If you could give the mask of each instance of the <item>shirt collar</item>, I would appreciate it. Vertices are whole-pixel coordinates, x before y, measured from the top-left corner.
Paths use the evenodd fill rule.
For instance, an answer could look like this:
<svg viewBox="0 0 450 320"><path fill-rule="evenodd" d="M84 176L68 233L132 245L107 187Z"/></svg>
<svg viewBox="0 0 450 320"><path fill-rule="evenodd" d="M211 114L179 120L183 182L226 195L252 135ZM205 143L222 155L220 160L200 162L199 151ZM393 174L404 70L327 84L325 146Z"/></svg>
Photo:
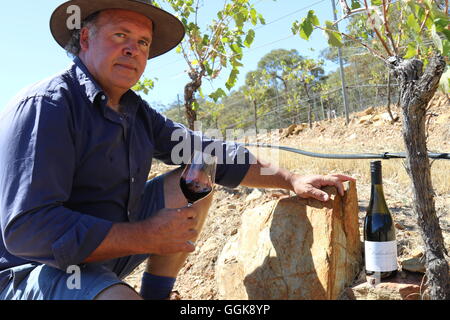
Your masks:
<svg viewBox="0 0 450 320"><path fill-rule="evenodd" d="M96 98L99 94L105 94L103 90L100 86L95 80L85 65L79 57L75 57L73 61L74 63L73 68L76 79L84 92L91 103L95 103L94 102ZM139 104L139 97L134 91L130 89L123 95L121 101L125 103L127 107L132 109L131 112L134 113L136 109Z"/></svg>
<svg viewBox="0 0 450 320"><path fill-rule="evenodd" d="M90 73L87 68L79 57L75 57L73 61L74 62L73 69L74 75L80 86L82 91L84 92L91 103L93 103L98 94L104 92L101 88Z"/></svg>

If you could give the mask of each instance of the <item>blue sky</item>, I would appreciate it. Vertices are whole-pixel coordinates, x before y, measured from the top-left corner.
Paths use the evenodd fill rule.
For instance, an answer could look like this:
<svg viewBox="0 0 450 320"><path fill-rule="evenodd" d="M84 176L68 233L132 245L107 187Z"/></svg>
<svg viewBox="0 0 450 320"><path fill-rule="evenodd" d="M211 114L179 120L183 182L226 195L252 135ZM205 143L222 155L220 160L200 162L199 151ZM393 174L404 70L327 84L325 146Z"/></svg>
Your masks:
<svg viewBox="0 0 450 320"><path fill-rule="evenodd" d="M1 73L0 82L0 109L23 87L48 77L67 67L71 61L62 48L54 41L49 29L49 19L54 9L64 1L58 0L25 0L23 1L4 1L0 12L2 48L0 52ZM317 57L322 49L328 45L321 31L316 31L308 42L301 39L297 36L292 36L291 27L293 21L305 16L309 9L315 10L321 22L325 20L332 20L333 16L331 5L331 0L254 0L256 9L263 14L267 24L257 29L255 41L250 49L245 49L243 62L244 66L241 70L235 89L244 83L246 72L256 69L259 60L267 53L273 49L296 49L303 55L307 57ZM176 101L178 93L183 99L183 87L189 80L186 73L187 65L181 55L173 51L149 61L144 76L158 79L155 88L147 96L143 96L151 105L164 104L169 104ZM203 0L200 23L209 21L215 16L216 8L223 2L219 0ZM227 75L226 70L219 78L212 83L205 81L203 87L204 94L208 94L219 87L223 87ZM330 70L338 67L332 64L327 64L326 69Z"/></svg>

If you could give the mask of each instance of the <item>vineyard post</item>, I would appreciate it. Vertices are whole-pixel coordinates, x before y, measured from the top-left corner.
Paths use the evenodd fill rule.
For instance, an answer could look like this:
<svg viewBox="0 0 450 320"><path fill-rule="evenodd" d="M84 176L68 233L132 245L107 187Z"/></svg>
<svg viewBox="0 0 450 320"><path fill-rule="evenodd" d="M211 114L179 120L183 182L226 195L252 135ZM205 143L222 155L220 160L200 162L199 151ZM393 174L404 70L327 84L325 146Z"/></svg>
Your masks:
<svg viewBox="0 0 450 320"><path fill-rule="evenodd" d="M349 123L349 115L348 98L346 84L345 73L343 63L342 55L342 51L341 47L338 47L338 54L340 69L340 73L342 88L342 94L343 98L345 115L346 121L346 125L350 124ZM331 0L333 11L334 22L335 21L337 21L336 6L334 0ZM338 28L337 26L336 24L336 28Z"/></svg>

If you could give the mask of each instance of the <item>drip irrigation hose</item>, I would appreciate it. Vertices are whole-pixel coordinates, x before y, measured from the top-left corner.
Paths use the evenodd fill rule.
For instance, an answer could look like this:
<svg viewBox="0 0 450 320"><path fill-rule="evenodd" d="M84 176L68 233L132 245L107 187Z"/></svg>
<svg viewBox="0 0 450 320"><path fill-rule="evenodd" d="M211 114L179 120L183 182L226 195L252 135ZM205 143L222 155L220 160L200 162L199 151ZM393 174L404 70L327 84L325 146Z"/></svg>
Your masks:
<svg viewBox="0 0 450 320"><path fill-rule="evenodd" d="M259 147L277 149L290 152L296 153L307 156L311 157L333 159L393 159L406 158L406 153L393 153L387 152L379 154L368 153L358 154L327 154L311 152L306 151L284 146L279 146L270 144L260 143L245 143L244 146L255 147ZM434 159L441 159L450 160L450 153L428 153L428 157Z"/></svg>

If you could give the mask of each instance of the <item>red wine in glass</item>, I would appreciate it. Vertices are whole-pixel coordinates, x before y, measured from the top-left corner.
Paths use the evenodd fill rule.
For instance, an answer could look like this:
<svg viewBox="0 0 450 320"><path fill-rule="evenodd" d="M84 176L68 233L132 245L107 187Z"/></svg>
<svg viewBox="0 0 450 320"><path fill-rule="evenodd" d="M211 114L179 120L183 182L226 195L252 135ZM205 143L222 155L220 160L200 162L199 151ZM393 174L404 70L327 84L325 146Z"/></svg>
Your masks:
<svg viewBox="0 0 450 320"><path fill-rule="evenodd" d="M190 163L187 164L180 178L180 187L188 202L188 206L190 206L195 202L207 196L213 189L215 178L215 174L217 162L217 158L208 154L194 150Z"/></svg>
<svg viewBox="0 0 450 320"><path fill-rule="evenodd" d="M212 187L210 185L199 183L200 182L190 180L186 181L185 179L181 178L180 181L180 186L188 202L192 204L192 203L205 197L212 191Z"/></svg>

